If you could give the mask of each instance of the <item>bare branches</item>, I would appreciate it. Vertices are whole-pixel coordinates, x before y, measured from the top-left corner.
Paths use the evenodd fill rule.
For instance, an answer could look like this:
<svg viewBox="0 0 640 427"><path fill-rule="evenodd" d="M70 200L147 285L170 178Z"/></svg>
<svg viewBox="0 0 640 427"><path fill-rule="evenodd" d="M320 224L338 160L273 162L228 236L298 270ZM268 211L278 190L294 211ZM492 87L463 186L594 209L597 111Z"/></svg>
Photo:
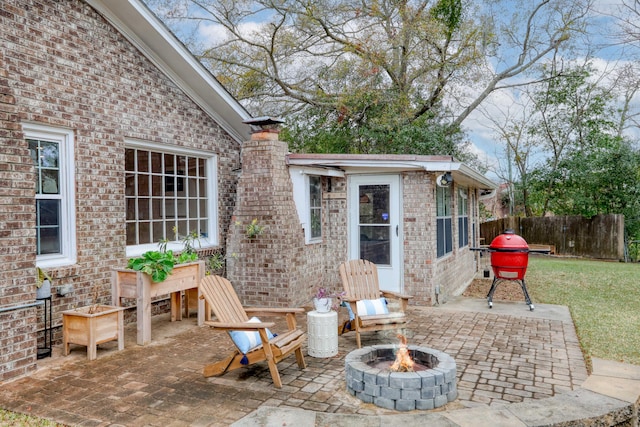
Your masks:
<svg viewBox="0 0 640 427"><path fill-rule="evenodd" d="M216 30L211 46L201 52L201 58L212 67L214 73L238 99L261 106L261 113L281 114L310 107L347 114L351 108L354 114L374 108L381 102L389 106L408 123L427 115L440 116L445 105L452 107L449 125L454 130L492 93L512 84L527 84L526 73L559 50L580 31L588 13L591 0L538 0L532 4L525 2L516 8L507 0L496 10L477 8L476 3L463 0L402 0L398 1L336 0L183 0L190 8L181 7L182 17L175 13L171 17L198 21L209 30ZM517 18L515 26L507 21L506 10ZM465 84L469 88L461 98L458 94Z"/></svg>

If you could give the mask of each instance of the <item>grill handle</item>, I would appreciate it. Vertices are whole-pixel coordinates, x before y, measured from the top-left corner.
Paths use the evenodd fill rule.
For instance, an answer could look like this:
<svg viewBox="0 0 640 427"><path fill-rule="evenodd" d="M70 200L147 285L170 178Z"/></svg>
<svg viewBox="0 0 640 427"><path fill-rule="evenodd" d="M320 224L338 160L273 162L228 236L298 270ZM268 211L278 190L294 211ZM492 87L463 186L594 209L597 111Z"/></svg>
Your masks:
<svg viewBox="0 0 640 427"><path fill-rule="evenodd" d="M498 249L494 248L484 247L478 248L470 248L471 251L495 252L526 253L533 253L550 254L550 250L546 249L526 249L516 248L518 249L502 248Z"/></svg>

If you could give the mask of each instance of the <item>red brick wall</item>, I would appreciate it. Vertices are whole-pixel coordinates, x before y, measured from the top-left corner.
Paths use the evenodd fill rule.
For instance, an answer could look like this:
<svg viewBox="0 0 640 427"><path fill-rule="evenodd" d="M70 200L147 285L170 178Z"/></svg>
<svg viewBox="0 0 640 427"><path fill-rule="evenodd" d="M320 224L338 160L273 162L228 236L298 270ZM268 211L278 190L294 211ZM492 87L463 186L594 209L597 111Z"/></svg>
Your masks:
<svg viewBox="0 0 640 427"><path fill-rule="evenodd" d="M323 256L326 262L323 286L332 291L343 291L343 286L339 274L339 264L348 258L348 231L347 226L348 222L347 199L347 182L346 178L341 178L331 177L331 191L323 192L323 243L324 247Z"/></svg>
<svg viewBox="0 0 640 427"><path fill-rule="evenodd" d="M22 136L15 96L10 87L4 54L0 50L0 263L2 270L0 277L0 311L0 362L0 381L27 373L35 369L36 353L36 316L38 312L35 306L28 307L34 300L35 271L34 267L35 257L33 250L35 243L35 206L34 202L35 186L28 148Z"/></svg>
<svg viewBox="0 0 640 427"><path fill-rule="evenodd" d="M297 215L293 197L292 185L285 159L287 143L272 139L253 139L242 144L242 170L238 182L237 200L232 225L227 240L227 275L244 305L285 307L304 304L310 297L310 290L315 279L321 276L322 258L317 256L318 263L307 263L304 233ZM258 224L264 227L263 233L252 239L246 236L246 227L253 219L257 219Z"/></svg>
<svg viewBox="0 0 640 427"><path fill-rule="evenodd" d="M452 208L452 253L446 255L437 260L433 278L433 286L439 285L440 289L440 294L438 298L439 303L443 303L454 296L460 295L472 280L476 271L476 254L469 249L474 245L470 237L469 240L469 245L461 248L459 246L458 235L459 231L458 222L458 200L457 193L459 188L455 181L451 188ZM434 241L434 248L433 253L436 254L435 243L435 201L434 204L434 221L433 225ZM471 232L473 219L471 209L469 209L469 232ZM468 189L469 194L474 190Z"/></svg>
<svg viewBox="0 0 640 427"><path fill-rule="evenodd" d="M228 274L244 304L251 306L290 306L307 304L317 288L323 286L335 291L343 289L338 272L338 265L348 257L347 246L348 239L347 178L323 177L323 238L321 243L305 245L303 232L292 196L293 189L284 159L286 144L271 138L244 142L242 153L243 170L238 183L238 200L234 217L241 225L234 226L228 238L227 249L230 255ZM435 286L439 284L440 292L437 300L442 303L463 290L473 277L475 270L474 255L468 248L459 249L457 236L456 199L453 206L453 253L436 259L436 236L435 175L420 171L402 173L403 213L403 242L404 292L413 296L411 304L430 305L436 303ZM245 227L255 218L265 229L264 233L255 239L246 238Z"/></svg>
<svg viewBox="0 0 640 427"><path fill-rule="evenodd" d="M433 298L432 280L435 266L436 240L435 215L436 214L433 182L425 172L416 171L404 173L402 177L403 195L403 223L404 279L404 292L413 296L412 303L423 305L430 305Z"/></svg>
<svg viewBox="0 0 640 427"><path fill-rule="evenodd" d="M229 224L235 196L235 178L231 171L239 166L239 145L177 87L86 3L78 0L15 0L2 3L0 17L0 43L3 47L0 71L1 104L0 165L1 216L0 229L2 274L0 278L0 308L10 303L31 302L35 299L34 179L29 153L21 132L20 122L27 122L72 129L75 136L77 264L50 270L55 285L71 284L74 290L66 297L53 296L53 324L60 325L61 311L91 301L93 285L99 286L101 302L110 302L110 268L126 265L125 234L124 165L125 139L132 138L162 144L212 151L218 155L218 169L220 232L222 243ZM35 349L33 325L36 309L27 309L0 315L3 345L7 336L16 347L28 347L10 355L2 354L0 361L0 380L33 369Z"/></svg>

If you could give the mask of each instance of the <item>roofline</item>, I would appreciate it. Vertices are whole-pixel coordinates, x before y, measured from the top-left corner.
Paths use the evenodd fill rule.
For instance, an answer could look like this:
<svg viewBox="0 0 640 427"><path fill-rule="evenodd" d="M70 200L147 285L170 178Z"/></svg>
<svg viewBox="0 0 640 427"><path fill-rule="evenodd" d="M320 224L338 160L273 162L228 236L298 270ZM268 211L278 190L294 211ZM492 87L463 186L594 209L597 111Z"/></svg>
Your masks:
<svg viewBox="0 0 640 427"><path fill-rule="evenodd" d="M238 142L246 141L250 135L249 128L244 122L252 117L248 112L218 81L204 66L150 9L141 0L84 0L99 13L138 49L146 57L156 66Z"/></svg>
<svg viewBox="0 0 640 427"><path fill-rule="evenodd" d="M473 169L450 156L401 155L380 154L376 155L356 154L305 154L291 153L286 156L288 165L315 167L337 167L343 169L351 169L365 171L382 170L386 169L393 170L424 170L428 172L452 172L455 180L471 181L481 189L492 190L497 188L497 184Z"/></svg>

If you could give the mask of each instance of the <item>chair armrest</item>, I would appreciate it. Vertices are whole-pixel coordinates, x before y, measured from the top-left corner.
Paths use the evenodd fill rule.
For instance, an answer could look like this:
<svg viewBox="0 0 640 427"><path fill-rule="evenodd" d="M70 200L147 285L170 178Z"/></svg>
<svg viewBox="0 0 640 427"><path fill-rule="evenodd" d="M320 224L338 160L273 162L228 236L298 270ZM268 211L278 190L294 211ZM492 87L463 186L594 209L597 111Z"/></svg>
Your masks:
<svg viewBox="0 0 640 427"><path fill-rule="evenodd" d="M413 298L413 296L402 294L396 292L390 291L381 291L381 295L385 297L399 299L407 300Z"/></svg>
<svg viewBox="0 0 640 427"><path fill-rule="evenodd" d="M234 330L255 331L260 329L271 328L275 326L275 322L255 322L233 323L224 323L220 322L206 321L204 324L214 328L226 330Z"/></svg>
<svg viewBox="0 0 640 427"><path fill-rule="evenodd" d="M251 308L245 308L245 311L248 316L258 316L262 317L267 316L281 316L286 318L287 326L289 330L293 330L297 328L296 314L301 314L306 312L304 308L264 308L255 307Z"/></svg>
<svg viewBox="0 0 640 427"><path fill-rule="evenodd" d="M247 315L267 316L273 316L290 314L305 313L305 308L281 308L259 307L249 307L244 309Z"/></svg>

